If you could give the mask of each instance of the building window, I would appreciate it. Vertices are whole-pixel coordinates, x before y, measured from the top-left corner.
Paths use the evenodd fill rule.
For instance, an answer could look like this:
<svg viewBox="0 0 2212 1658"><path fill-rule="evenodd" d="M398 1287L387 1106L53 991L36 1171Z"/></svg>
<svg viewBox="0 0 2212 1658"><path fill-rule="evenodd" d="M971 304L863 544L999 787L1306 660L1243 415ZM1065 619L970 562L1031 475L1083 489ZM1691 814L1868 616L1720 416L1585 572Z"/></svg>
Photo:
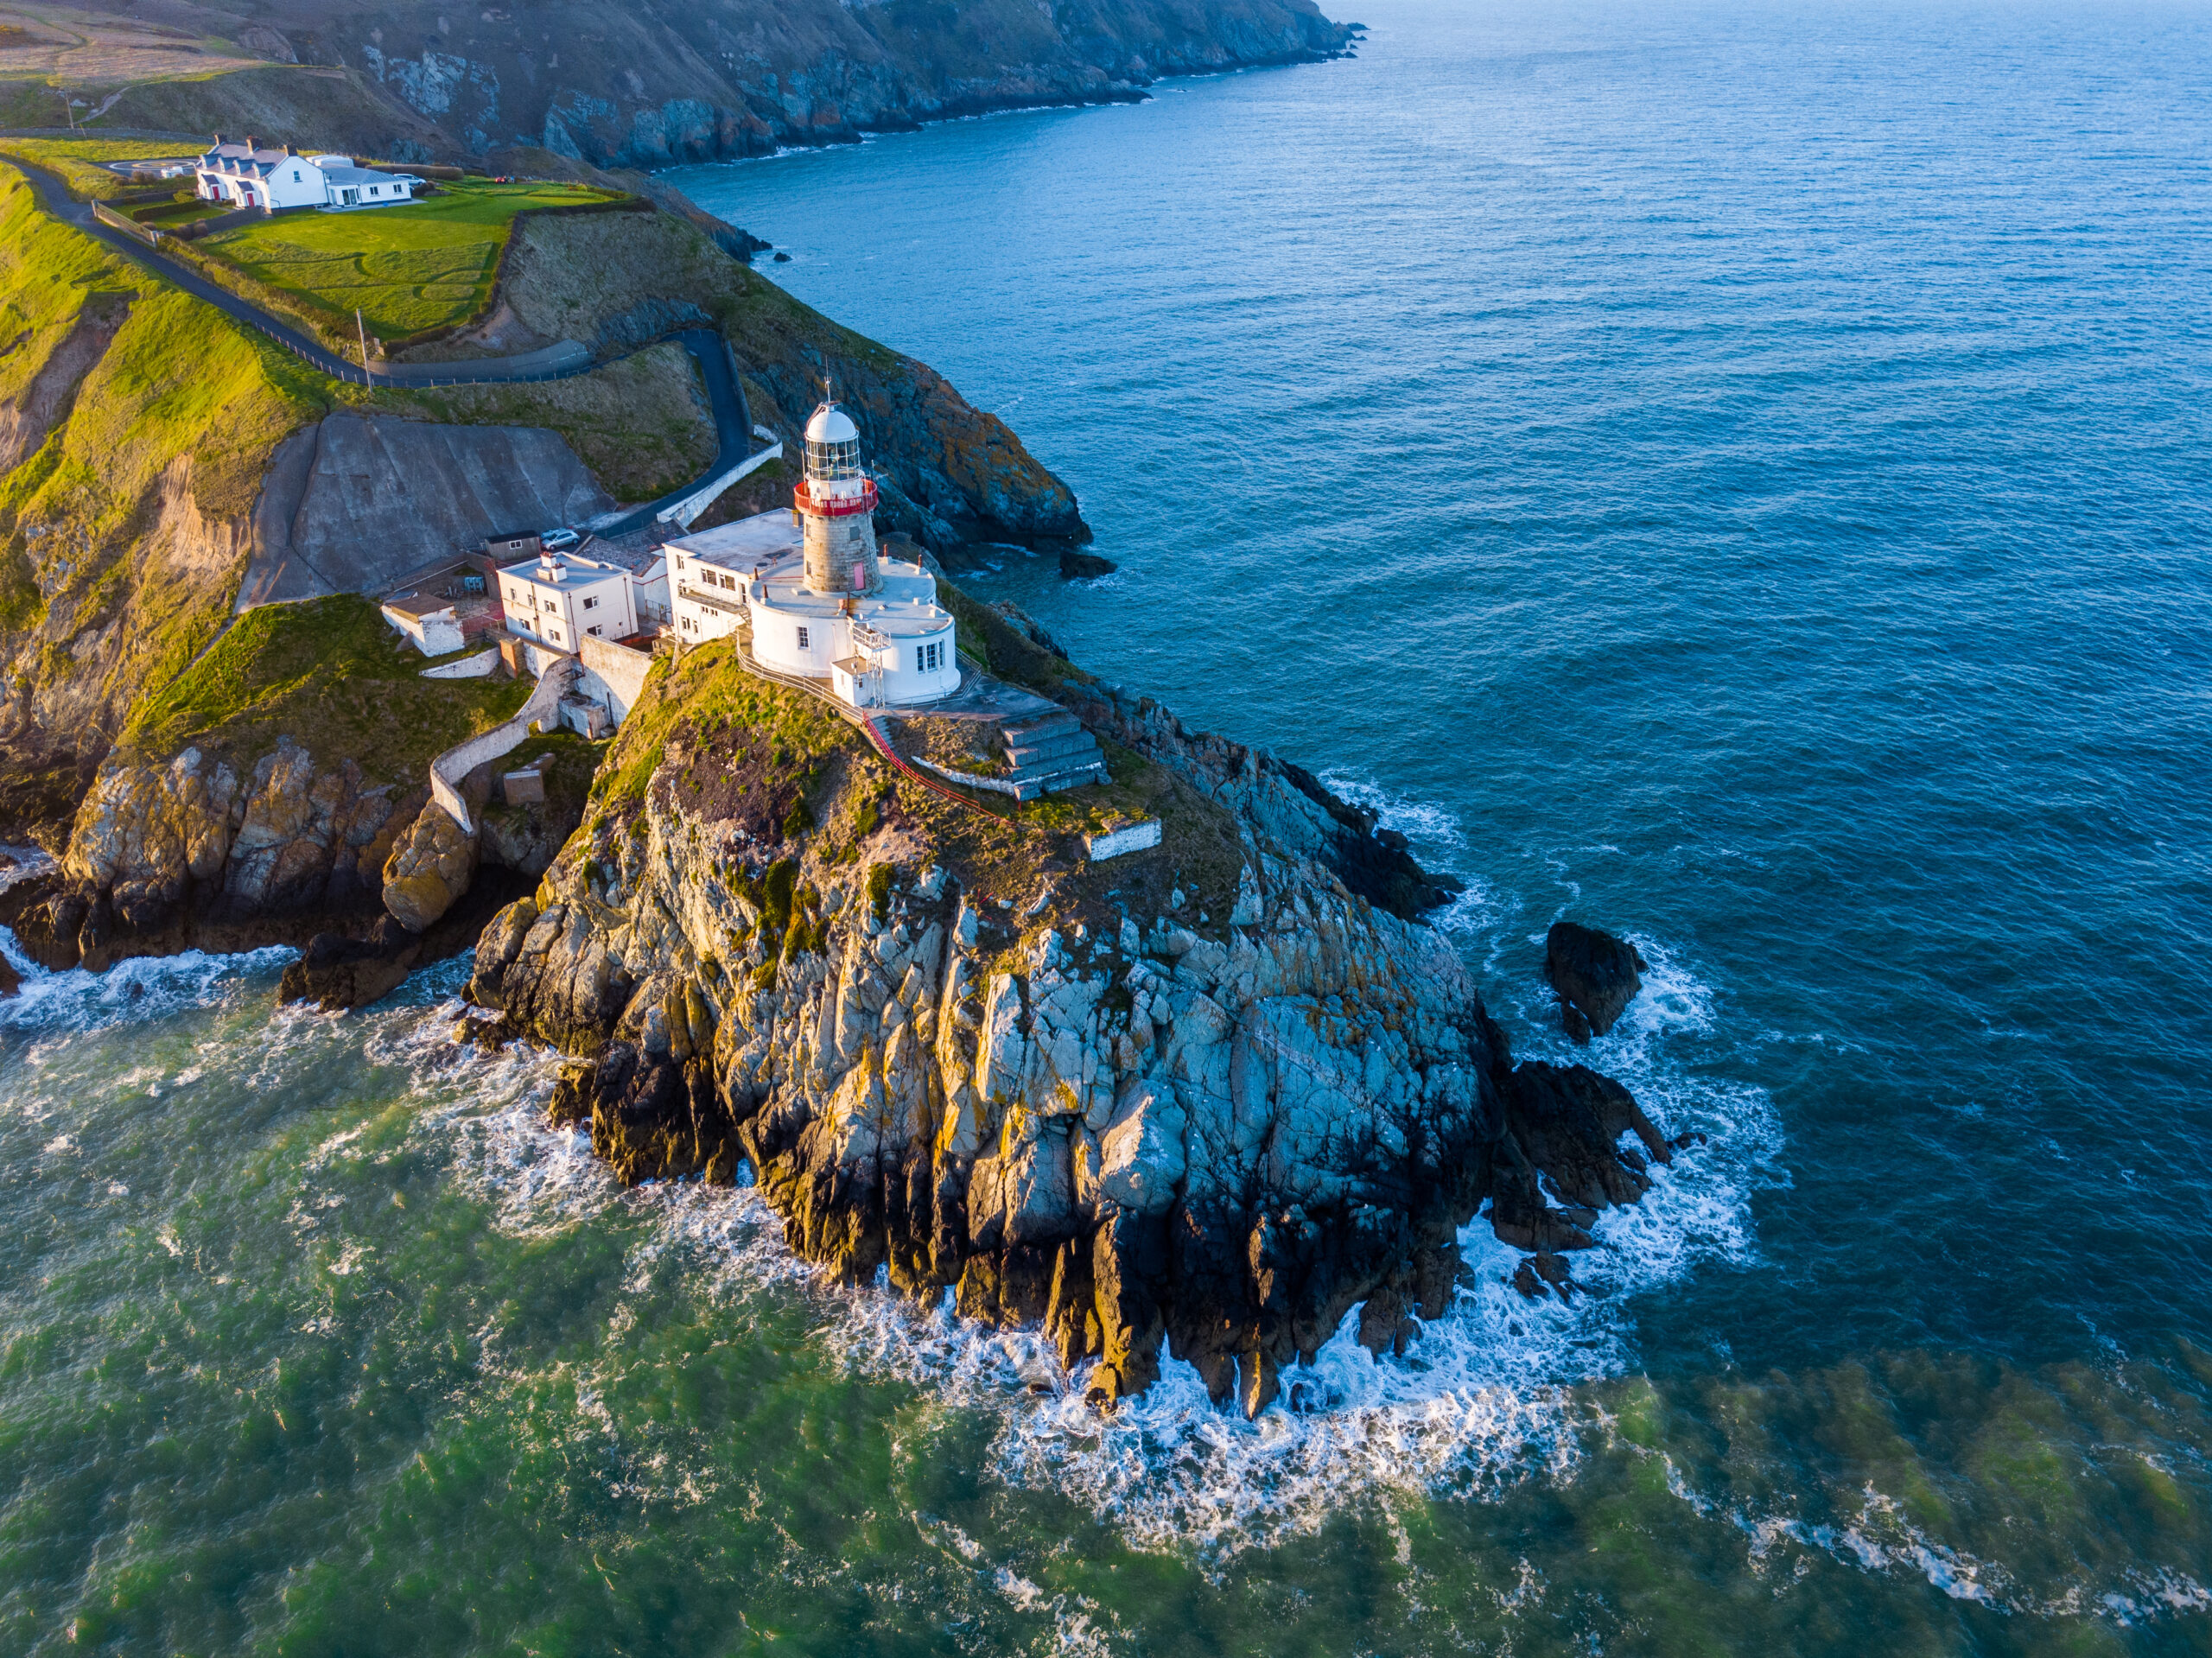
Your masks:
<svg viewBox="0 0 2212 1658"><path fill-rule="evenodd" d="M809 649L809 631L804 626L797 628L797 645L798 649L804 650Z"/></svg>
<svg viewBox="0 0 2212 1658"><path fill-rule="evenodd" d="M596 596L586 596L582 601L582 607L587 610L596 607L598 600Z"/></svg>
<svg viewBox="0 0 2212 1658"><path fill-rule="evenodd" d="M734 591L737 588L738 584L734 577L725 574L721 578L721 585L724 588Z"/></svg>
<svg viewBox="0 0 2212 1658"><path fill-rule="evenodd" d="M683 557L679 556L676 559L676 567L678 572L682 572L686 568Z"/></svg>
<svg viewBox="0 0 2212 1658"><path fill-rule="evenodd" d="M549 638L556 644L563 642L561 632L557 628L549 626L547 630Z"/></svg>
<svg viewBox="0 0 2212 1658"><path fill-rule="evenodd" d="M602 636L602 627L595 625L587 629L589 634L595 637Z"/></svg>
<svg viewBox="0 0 2212 1658"><path fill-rule="evenodd" d="M916 671L920 672L933 672L941 666L943 646L940 641L916 646Z"/></svg>

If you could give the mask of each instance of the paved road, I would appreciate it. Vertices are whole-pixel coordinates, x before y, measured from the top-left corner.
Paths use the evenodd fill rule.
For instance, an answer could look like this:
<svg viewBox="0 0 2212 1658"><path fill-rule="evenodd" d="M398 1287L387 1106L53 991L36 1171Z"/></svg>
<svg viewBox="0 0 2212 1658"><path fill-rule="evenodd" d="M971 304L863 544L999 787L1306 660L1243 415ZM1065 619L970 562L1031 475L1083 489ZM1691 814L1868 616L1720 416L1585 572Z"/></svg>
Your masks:
<svg viewBox="0 0 2212 1658"><path fill-rule="evenodd" d="M600 365L583 346L566 341L574 352L549 363L557 347L516 357L484 359L450 364L392 364L376 371L372 380L362 369L252 302L225 289L138 240L98 220L89 204L78 201L58 176L34 164L10 156L5 162L23 171L44 210L294 353L331 378L354 384L409 387L544 382L575 377ZM660 510L678 502L715 475L737 465L751 451L751 421L725 342L713 329L691 329L672 336L693 356L706 386L719 444L715 461L699 478L664 497L594 527L602 536L642 528Z"/></svg>

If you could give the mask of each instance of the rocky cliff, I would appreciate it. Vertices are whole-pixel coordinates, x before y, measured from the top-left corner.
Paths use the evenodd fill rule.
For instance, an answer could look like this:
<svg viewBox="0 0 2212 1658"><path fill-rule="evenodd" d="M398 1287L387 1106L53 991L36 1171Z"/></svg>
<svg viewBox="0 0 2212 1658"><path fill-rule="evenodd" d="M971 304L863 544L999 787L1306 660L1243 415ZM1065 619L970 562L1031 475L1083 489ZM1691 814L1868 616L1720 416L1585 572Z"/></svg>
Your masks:
<svg viewBox="0 0 2212 1658"><path fill-rule="evenodd" d="M280 62L337 67L347 78L326 88L334 132L296 135L304 143L358 138L380 102L399 106L381 150L401 160L429 161L531 146L600 166L646 166L770 153L780 146L839 142L934 119L1008 108L1137 98L1155 77L1338 56L1357 29L1327 21L1310 0L1113 0L1112 3L1036 5L1023 0L869 0L868 3L715 0L684 9L604 7L566 0L526 9L401 3L345 6L236 1L191 11L196 26ZM233 126L263 108L312 105L299 91L303 72L261 71L130 89L108 113L114 125Z"/></svg>
<svg viewBox="0 0 2212 1658"><path fill-rule="evenodd" d="M1068 671L1043 678L1104 744L1115 779L1096 804L1056 796L1014 822L945 803L899 776L817 703L746 677L721 645L663 666L604 766L588 822L531 896L504 911L480 940L470 995L501 1017L486 1037L531 1032L575 1056L553 1102L626 1180L752 1171L802 1255L927 1299L950 1289L966 1317L1042 1326L1102 1404L1149 1385L1166 1349L1196 1365L1215 1396L1255 1413L1276 1399L1284 1367L1314 1352L1357 1307L1362 1342L1401 1349L1455 1293L1458 1229L1488 1201L1498 1236L1535 1255L1516 1281L1530 1294L1573 1287L1560 1251L1587 1246L1596 1210L1636 1198L1672 1149L1620 1086L1586 1070L1515 1066L1449 943L1414 918L1441 890L1357 810L1262 751L1186 730L1166 710ZM1085 861L1084 830L1140 810L1159 816L1161 845L1108 863ZM921 715L899 722L899 741L923 743Z"/></svg>
<svg viewBox="0 0 2212 1658"><path fill-rule="evenodd" d="M448 345L447 354L505 353L567 338L589 343L610 365L575 380L432 399L336 385L44 212L12 167L0 167L0 838L35 838L61 854L78 805L149 692L170 687L228 626L248 567L264 574L250 598L382 588L397 572L540 508L557 520L602 499L566 439L601 456L634 451L619 416L632 409L638 430L664 422L664 410L625 402L650 342L674 328L711 322L729 344L753 418L795 439L825 372L834 375L885 470L886 521L947 550L974 537L1060 544L1088 537L1073 496L997 419L974 409L929 368L823 319L756 275L683 214L662 212L526 220L484 339ZM390 486L375 488L377 468L321 440L353 433L414 434ZM480 467L527 441L550 488L486 490ZM118 761L150 775L180 759L187 739L175 732ZM291 731L327 766L352 755L305 725ZM420 423L426 414L480 429L446 436ZM789 488L772 466L750 481L761 492ZM327 449L335 476L319 490L315 458ZM381 563L355 556L372 543L391 555ZM406 756L412 777L437 746ZM314 565L311 581L284 577L293 565ZM702 410L696 413L709 454L715 435ZM389 412L416 425L353 418Z"/></svg>

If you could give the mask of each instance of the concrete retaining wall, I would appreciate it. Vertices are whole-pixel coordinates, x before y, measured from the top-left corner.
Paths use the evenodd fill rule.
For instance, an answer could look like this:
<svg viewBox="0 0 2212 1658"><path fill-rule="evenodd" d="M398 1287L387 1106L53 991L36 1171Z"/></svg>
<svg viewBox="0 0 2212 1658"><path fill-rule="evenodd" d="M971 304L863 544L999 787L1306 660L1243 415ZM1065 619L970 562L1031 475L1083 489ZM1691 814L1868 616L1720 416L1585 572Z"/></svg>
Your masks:
<svg viewBox="0 0 2212 1658"><path fill-rule="evenodd" d="M1160 820L1154 818L1107 833L1090 835L1085 838L1090 861L1101 861L1128 853L1158 847L1161 842L1162 828Z"/></svg>
<svg viewBox="0 0 2212 1658"><path fill-rule="evenodd" d="M587 635L579 641L579 657L584 672L577 693L605 706L617 724L625 720L642 693L652 663L651 654L601 638Z"/></svg>
<svg viewBox="0 0 2212 1658"><path fill-rule="evenodd" d="M528 737L531 723L542 721L549 730L553 726L555 709L577 670L573 660L563 657L548 666L524 707L512 719L493 730L464 741L434 759L429 768L432 797L465 831L474 834L475 825L457 785L474 767L510 753Z"/></svg>

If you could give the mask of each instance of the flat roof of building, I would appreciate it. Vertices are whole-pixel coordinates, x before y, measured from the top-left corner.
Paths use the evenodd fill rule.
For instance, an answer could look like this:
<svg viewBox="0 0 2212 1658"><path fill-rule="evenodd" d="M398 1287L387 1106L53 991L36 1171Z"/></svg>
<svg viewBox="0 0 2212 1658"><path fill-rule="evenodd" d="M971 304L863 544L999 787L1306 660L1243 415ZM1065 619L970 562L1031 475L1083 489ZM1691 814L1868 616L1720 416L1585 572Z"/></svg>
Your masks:
<svg viewBox="0 0 2212 1658"><path fill-rule="evenodd" d="M787 556L797 556L803 546L802 530L792 522L790 509L776 509L667 542L664 550L704 562L748 576L755 565L772 565Z"/></svg>
<svg viewBox="0 0 2212 1658"><path fill-rule="evenodd" d="M573 554L555 556L550 566L543 558L502 567L501 576L512 576L546 588L571 590L596 586L626 574L622 566Z"/></svg>

